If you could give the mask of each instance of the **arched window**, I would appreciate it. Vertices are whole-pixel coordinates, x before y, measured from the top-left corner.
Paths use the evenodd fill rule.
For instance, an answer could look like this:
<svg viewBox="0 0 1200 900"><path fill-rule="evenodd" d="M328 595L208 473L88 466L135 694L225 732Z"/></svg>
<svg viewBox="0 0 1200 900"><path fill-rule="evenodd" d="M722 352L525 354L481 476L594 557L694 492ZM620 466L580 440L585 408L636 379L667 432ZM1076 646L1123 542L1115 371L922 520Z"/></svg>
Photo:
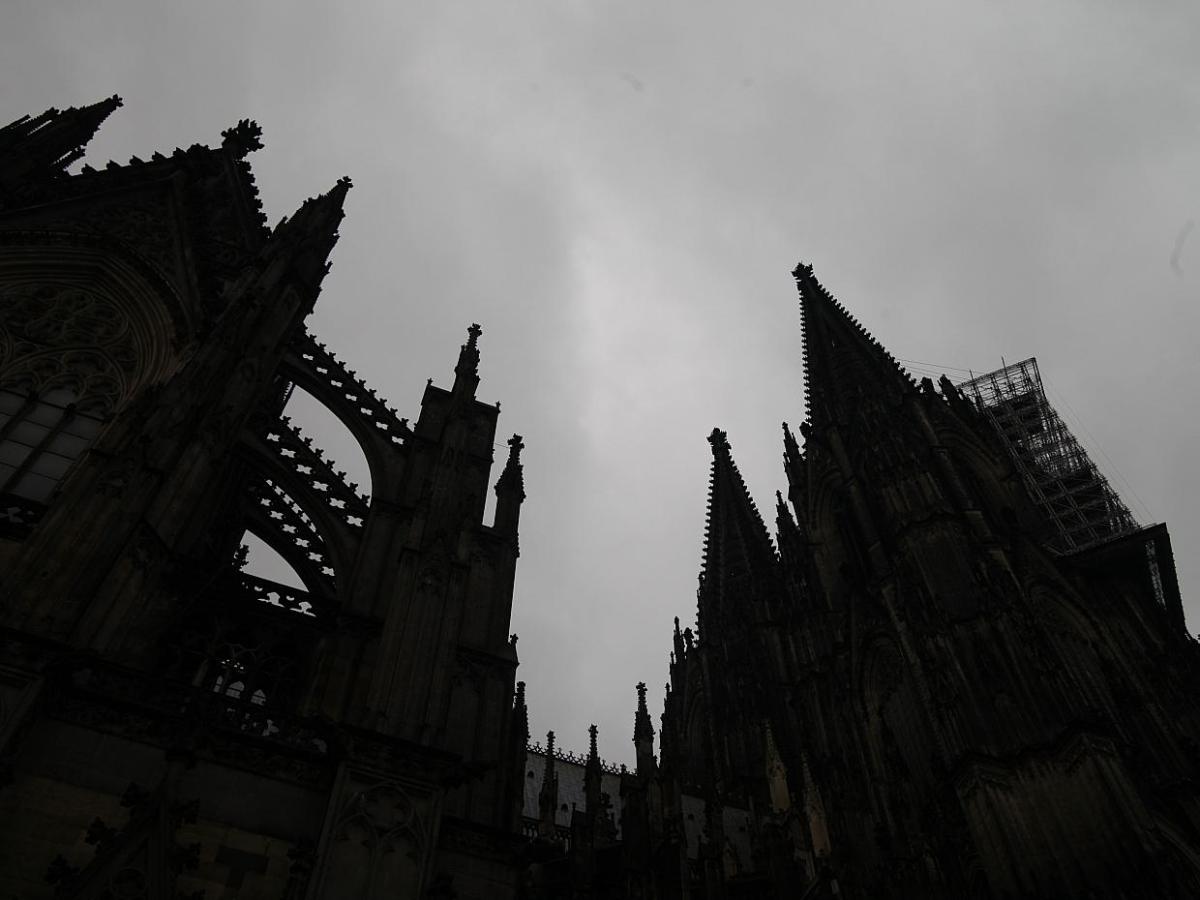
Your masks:
<svg viewBox="0 0 1200 900"><path fill-rule="evenodd" d="M76 391L66 387L55 387L36 393L0 388L0 533L19 537L34 525L71 467L97 438L106 420L100 416L81 409Z"/></svg>
<svg viewBox="0 0 1200 900"><path fill-rule="evenodd" d="M54 388L37 395L31 393L24 396L14 391L0 389L0 492L42 503L46 502L71 465L97 437L104 423L103 418L78 410L76 392L67 388Z"/></svg>
<svg viewBox="0 0 1200 900"><path fill-rule="evenodd" d="M90 263L86 268L69 265L70 252L58 247L54 271L36 272L13 263L0 240L0 536L22 538L53 499L74 466L99 437L105 426L145 384L159 381L171 365L172 325L161 292L124 268L118 277L119 261L88 253Z"/></svg>

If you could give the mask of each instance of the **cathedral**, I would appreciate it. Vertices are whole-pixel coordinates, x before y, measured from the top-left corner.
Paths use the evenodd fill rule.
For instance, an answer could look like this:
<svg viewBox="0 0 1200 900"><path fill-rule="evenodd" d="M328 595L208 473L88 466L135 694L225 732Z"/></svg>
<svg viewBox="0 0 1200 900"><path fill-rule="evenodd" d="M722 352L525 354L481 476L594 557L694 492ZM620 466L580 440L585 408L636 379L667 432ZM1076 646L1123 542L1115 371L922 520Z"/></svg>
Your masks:
<svg viewBox="0 0 1200 900"><path fill-rule="evenodd" d="M600 760L594 728L586 754L563 752L554 734L531 736L511 620L523 491L522 436L499 432L499 406L478 400L481 327L471 324L443 384L430 383L410 424L308 330L351 183L344 179L268 228L248 160L262 136L250 120L224 130L219 143L75 170L92 135L122 103L117 98L21 118L0 129L0 890L2 900L416 900L782 900L786 898L1160 898L1200 896L1200 647L1187 631L1167 528L1138 525L1047 403L1032 359L963 384L912 378L804 265L797 267L808 419L782 435L786 485L769 528L739 474L730 435L713 429L707 522L694 622L663 636L670 683L656 728L642 685L629 685L636 765L616 768ZM283 413L297 386L335 414L362 446L372 478L368 498ZM296 589L248 574L243 539L249 533L280 553L305 585ZM493 474L496 441L508 446Z"/></svg>

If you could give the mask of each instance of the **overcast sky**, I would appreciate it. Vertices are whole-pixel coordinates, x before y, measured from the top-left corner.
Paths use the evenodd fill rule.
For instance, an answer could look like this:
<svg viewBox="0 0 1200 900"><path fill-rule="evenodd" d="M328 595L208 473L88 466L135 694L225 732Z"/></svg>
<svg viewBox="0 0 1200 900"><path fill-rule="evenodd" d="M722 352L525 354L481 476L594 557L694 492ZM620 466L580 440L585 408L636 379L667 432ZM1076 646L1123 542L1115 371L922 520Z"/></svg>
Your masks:
<svg viewBox="0 0 1200 900"><path fill-rule="evenodd" d="M1196 339L1200 326L1200 178L1200 9L1195 2L775 2L326 3L121 3L6 0L0 15L0 120L120 94L126 102L91 147L91 164L221 139L218 132L247 115L261 122L266 148L250 158L272 223L347 173L356 183L312 329L407 417L415 418L426 377L446 387L468 323L483 325L480 399L503 402L500 439L524 434L526 489L514 617L535 738L554 727L563 746L585 750L589 722L598 723L603 756L631 761L635 681L646 680L657 720L674 616L693 619L710 457L706 434L719 424L760 507L773 518L773 491L784 486L779 422L802 419L801 337L792 268L801 259L897 357L959 374L1037 355L1051 398L1142 523L1169 523L1193 633L1200 629L1200 433ZM354 448L314 410L296 414L365 483Z"/></svg>

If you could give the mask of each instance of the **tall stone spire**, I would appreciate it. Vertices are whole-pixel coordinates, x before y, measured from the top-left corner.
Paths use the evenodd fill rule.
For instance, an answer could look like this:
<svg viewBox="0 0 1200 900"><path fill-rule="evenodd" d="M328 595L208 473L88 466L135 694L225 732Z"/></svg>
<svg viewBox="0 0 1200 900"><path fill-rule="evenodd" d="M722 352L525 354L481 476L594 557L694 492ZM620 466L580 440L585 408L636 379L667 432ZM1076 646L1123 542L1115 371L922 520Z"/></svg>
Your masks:
<svg viewBox="0 0 1200 900"><path fill-rule="evenodd" d="M524 749L529 737L529 729L528 710L526 702L526 682L518 681L515 688L513 710L513 731L516 742L519 746L523 762Z"/></svg>
<svg viewBox="0 0 1200 900"><path fill-rule="evenodd" d="M524 447L522 436L516 433L508 442L509 454L506 464L495 486L497 501L494 518L494 529L499 533L515 538L517 534L521 506L526 497L523 476L523 466L520 460L520 454Z"/></svg>
<svg viewBox="0 0 1200 900"><path fill-rule="evenodd" d="M802 457L798 444L794 435L786 422L782 422L782 426L784 438L784 453L785 469L799 468Z"/></svg>
<svg viewBox="0 0 1200 900"><path fill-rule="evenodd" d="M800 585L804 582L807 565L804 535L794 519L786 500L780 491L776 491L776 540L780 555L781 569L785 583L792 591L793 599L799 593Z"/></svg>
<svg viewBox="0 0 1200 900"><path fill-rule="evenodd" d="M800 539L800 532L784 497L781 492L776 490L776 527L779 538L780 551L783 552L784 546L794 547Z"/></svg>
<svg viewBox="0 0 1200 900"><path fill-rule="evenodd" d="M602 775L602 769L598 749L598 727L592 723L589 727L589 751L585 766L584 776L585 808L589 819L593 819L600 810Z"/></svg>
<svg viewBox="0 0 1200 900"><path fill-rule="evenodd" d="M908 391L916 388L912 379L896 361L816 279L811 265L799 264L794 272L801 300L804 353L805 391L809 422L818 427L851 418L864 402L896 402Z"/></svg>
<svg viewBox="0 0 1200 900"><path fill-rule="evenodd" d="M637 772L641 774L648 774L654 768L654 732L646 701L647 685L643 682L639 682L636 686L638 697L633 739L635 745Z"/></svg>
<svg viewBox="0 0 1200 900"><path fill-rule="evenodd" d="M721 621L746 617L748 600L762 597L777 576L777 559L766 528L732 457L726 433L715 428L708 438L713 452L703 563L698 594L698 622L703 640L708 628L720 627Z"/></svg>
<svg viewBox="0 0 1200 900"><path fill-rule="evenodd" d="M459 359L455 367L455 380L452 392L456 395L465 395L473 398L479 384L479 369L480 355L478 347L478 339L482 332L481 327L476 323L472 323L468 330L468 341L461 346Z"/></svg>
<svg viewBox="0 0 1200 900"><path fill-rule="evenodd" d="M539 804L539 836L545 839L554 839L558 836L555 821L558 803L558 778L555 769L555 736L553 731L548 731L545 750L543 778L538 800Z"/></svg>
<svg viewBox="0 0 1200 900"><path fill-rule="evenodd" d="M344 203L352 183L348 177L343 177L327 192L305 201L291 217L283 220L275 229L264 252L269 256L278 253L291 256L291 270L312 287L318 285L329 269L328 257L339 237L338 227L344 216Z"/></svg>
<svg viewBox="0 0 1200 900"><path fill-rule="evenodd" d="M782 423L784 442L784 470L788 483L788 497L793 502L798 516L802 518L806 513L806 487L807 475L804 462L804 457L788 424ZM806 423L801 426L806 429L810 427Z"/></svg>
<svg viewBox="0 0 1200 900"><path fill-rule="evenodd" d="M67 167L82 157L88 144L106 118L123 104L121 98L115 95L99 102L78 108L72 107L62 111L52 108L37 116L25 116L0 129L0 191L8 191L27 179L51 178L65 175Z"/></svg>

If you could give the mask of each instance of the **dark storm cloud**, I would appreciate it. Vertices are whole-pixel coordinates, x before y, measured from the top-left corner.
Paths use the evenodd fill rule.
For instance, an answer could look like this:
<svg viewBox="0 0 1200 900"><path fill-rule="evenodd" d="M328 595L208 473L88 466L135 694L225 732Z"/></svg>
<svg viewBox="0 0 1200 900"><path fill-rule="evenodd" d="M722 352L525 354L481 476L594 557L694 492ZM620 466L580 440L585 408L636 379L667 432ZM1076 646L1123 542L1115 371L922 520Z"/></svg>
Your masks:
<svg viewBox="0 0 1200 900"><path fill-rule="evenodd" d="M801 258L897 356L981 371L1036 353L1056 403L1141 519L1171 524L1185 597L1200 589L1196 402L1199 250L1179 232L1200 214L1200 59L1193 44L1200 16L1192 4L759 4L752 7L696 3L354 4L347 9L277 2L191 6L16 4L5 11L0 96L7 117L120 92L128 102L96 141L92 161L207 141L245 114L262 121L268 146L252 159L273 221L347 172L357 184L313 328L406 415L414 416L426 377L446 385L467 323L484 324L481 399L502 401L501 432L525 434L527 491L514 618L536 735L553 726L565 745L583 746L588 722L597 721L605 754L628 759L635 681L664 682L672 615L691 619L703 526L710 428L726 427L747 483L770 519L774 488L783 486L778 423L803 417L798 316L789 270ZM1187 602L1194 631L1200 605Z"/></svg>

